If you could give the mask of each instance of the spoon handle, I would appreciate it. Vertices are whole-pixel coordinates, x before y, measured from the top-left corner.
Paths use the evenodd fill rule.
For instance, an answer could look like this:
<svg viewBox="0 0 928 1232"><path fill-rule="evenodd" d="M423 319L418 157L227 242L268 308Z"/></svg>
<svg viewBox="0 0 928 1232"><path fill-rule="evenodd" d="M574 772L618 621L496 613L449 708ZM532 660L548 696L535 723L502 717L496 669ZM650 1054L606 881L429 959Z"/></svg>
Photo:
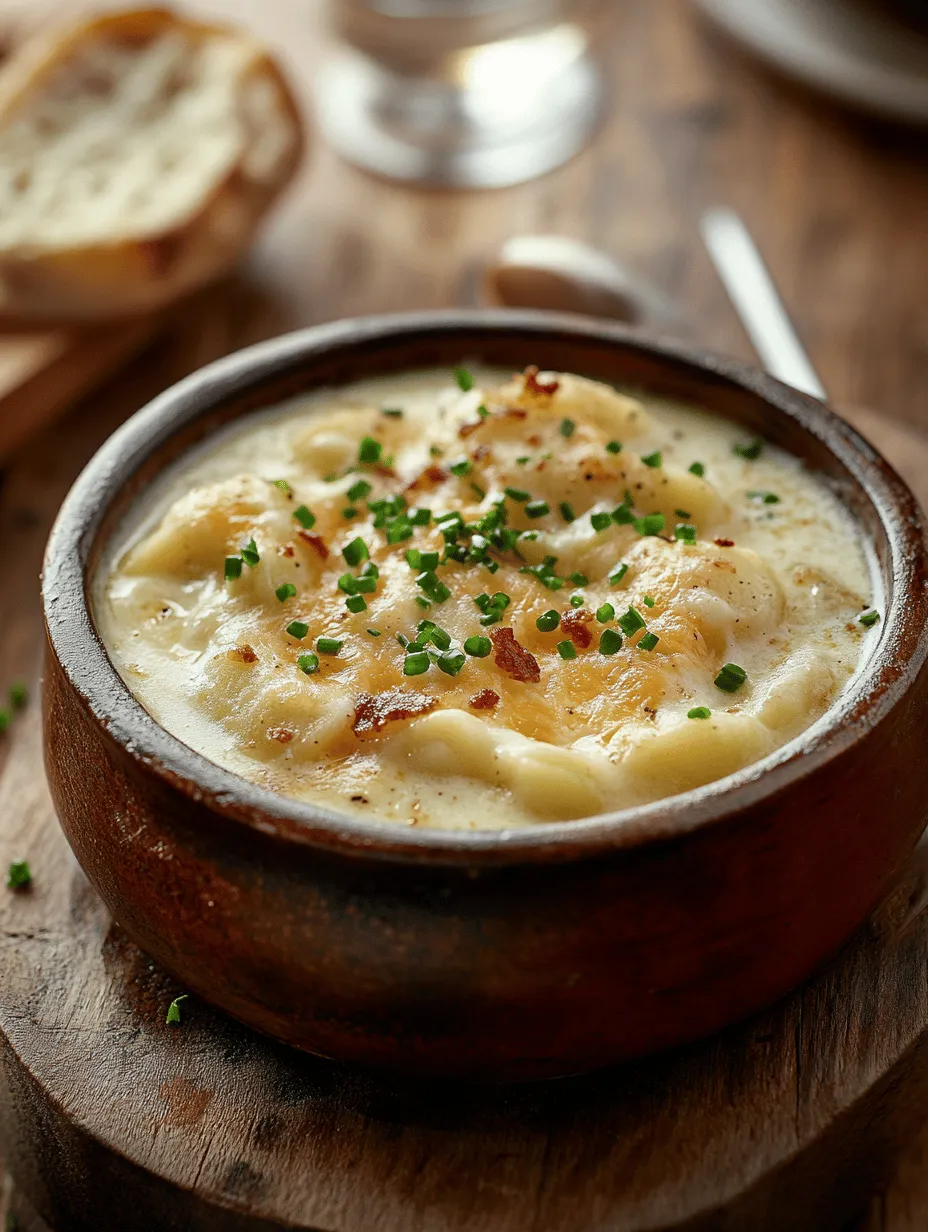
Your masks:
<svg viewBox="0 0 928 1232"><path fill-rule="evenodd" d="M721 280L746 331L768 371L787 384L822 400L827 400L826 391L797 335L762 257L742 220L731 209L717 208L706 211L701 221L702 237Z"/></svg>

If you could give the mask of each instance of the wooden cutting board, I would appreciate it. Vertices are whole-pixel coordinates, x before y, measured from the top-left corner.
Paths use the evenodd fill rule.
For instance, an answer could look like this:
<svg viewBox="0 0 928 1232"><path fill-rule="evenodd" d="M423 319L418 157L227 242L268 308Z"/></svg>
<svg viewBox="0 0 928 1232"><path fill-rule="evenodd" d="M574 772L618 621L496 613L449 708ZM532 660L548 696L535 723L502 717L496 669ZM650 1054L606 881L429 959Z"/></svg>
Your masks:
<svg viewBox="0 0 928 1232"><path fill-rule="evenodd" d="M108 324L70 331L63 328L57 330L0 334L0 467L9 455L30 436L34 435L126 363L154 336L157 326L155 318L145 317L128 323Z"/></svg>

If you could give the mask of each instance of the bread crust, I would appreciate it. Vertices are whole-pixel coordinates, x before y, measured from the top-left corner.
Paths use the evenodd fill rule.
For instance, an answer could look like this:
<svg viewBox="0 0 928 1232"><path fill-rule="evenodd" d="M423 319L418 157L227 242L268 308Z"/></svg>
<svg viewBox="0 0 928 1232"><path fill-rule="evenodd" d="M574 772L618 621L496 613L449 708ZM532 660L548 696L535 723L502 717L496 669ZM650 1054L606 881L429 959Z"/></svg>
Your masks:
<svg viewBox="0 0 928 1232"><path fill-rule="evenodd" d="M270 175L257 177L247 172L247 146L240 150L234 164L205 186L196 207L155 231L136 231L129 225L119 233L72 247L41 243L0 245L0 324L83 321L152 312L206 284L229 270L248 246L265 214L295 173L303 156L305 137L301 114L285 77L267 49L250 36L235 29L189 20L163 7L102 13L66 27L40 32L24 44L0 71L0 131L12 122L18 112L64 63L98 41L145 45L165 35L179 35L195 48L216 39L235 42L239 91L256 81L270 87L286 139Z"/></svg>

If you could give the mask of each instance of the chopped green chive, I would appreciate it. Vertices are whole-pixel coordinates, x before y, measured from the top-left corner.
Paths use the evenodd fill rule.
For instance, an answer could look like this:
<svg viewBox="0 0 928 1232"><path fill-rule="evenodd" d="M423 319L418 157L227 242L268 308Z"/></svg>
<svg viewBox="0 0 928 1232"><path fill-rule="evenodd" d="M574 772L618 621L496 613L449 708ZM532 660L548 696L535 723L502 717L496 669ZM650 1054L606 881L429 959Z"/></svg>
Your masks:
<svg viewBox="0 0 928 1232"><path fill-rule="evenodd" d="M620 633L612 629L606 629L601 632L599 647L599 652L606 656L611 656L617 653L621 648L623 644L623 639Z"/></svg>
<svg viewBox="0 0 928 1232"><path fill-rule="evenodd" d="M426 508L417 508L409 512L409 519L413 525L420 526L427 526L431 519L431 511Z"/></svg>
<svg viewBox="0 0 928 1232"><path fill-rule="evenodd" d="M550 511L549 505L544 500L538 500L527 503L524 508L525 514L530 518L535 519L547 515Z"/></svg>
<svg viewBox="0 0 928 1232"><path fill-rule="evenodd" d="M165 1021L167 1025L177 1025L181 1023L181 1014L180 1005L184 1000L188 999L189 994L183 994L172 1001L168 1009Z"/></svg>
<svg viewBox="0 0 928 1232"><path fill-rule="evenodd" d="M563 660L571 660L576 659L577 655L575 647L571 640L565 640L557 643L557 649L558 653Z"/></svg>
<svg viewBox="0 0 928 1232"><path fill-rule="evenodd" d="M576 515L571 505L567 501L559 503L559 511L562 518L566 523L573 523L576 519Z"/></svg>
<svg viewBox="0 0 928 1232"><path fill-rule="evenodd" d="M346 520L351 520L358 516L359 510L354 507L346 507L341 512L341 516Z"/></svg>
<svg viewBox="0 0 928 1232"><path fill-rule="evenodd" d="M351 613L359 613L366 610L368 605L362 595L349 596L345 601L345 606Z"/></svg>
<svg viewBox="0 0 928 1232"><path fill-rule="evenodd" d="M464 458L452 463L449 468L452 474L459 476L464 476L470 473L473 468L472 462L468 459Z"/></svg>
<svg viewBox="0 0 928 1232"><path fill-rule="evenodd" d="M523 503L528 502L531 498L531 494L525 490L513 487L506 487L504 490L506 496L515 501Z"/></svg>
<svg viewBox="0 0 928 1232"><path fill-rule="evenodd" d="M643 604L649 608L653 608L655 605L655 601L653 597L649 595L645 595L643 598Z"/></svg>
<svg viewBox="0 0 928 1232"><path fill-rule="evenodd" d="M540 632L551 632L557 629L560 623L560 614L555 610L551 609L537 618L536 622L536 626Z"/></svg>
<svg viewBox="0 0 928 1232"><path fill-rule="evenodd" d="M619 585L624 578L628 571L629 566L625 563L620 562L612 569L608 575L608 581L614 586Z"/></svg>
<svg viewBox="0 0 928 1232"><path fill-rule="evenodd" d="M291 583L284 583L279 586L275 592L278 601L282 603L296 596L297 591L295 585Z"/></svg>
<svg viewBox="0 0 928 1232"><path fill-rule="evenodd" d="M764 440L759 437L755 437L747 443L735 443L732 448L735 454L747 460L755 460L760 457L764 447Z"/></svg>
<svg viewBox="0 0 928 1232"><path fill-rule="evenodd" d="M10 725L12 718L10 711L4 708L0 708L0 735L7 731Z"/></svg>
<svg viewBox="0 0 928 1232"><path fill-rule="evenodd" d="M606 623L614 618L615 614L615 610L612 604L605 603L596 610L596 618L599 623Z"/></svg>
<svg viewBox="0 0 928 1232"><path fill-rule="evenodd" d="M24 888L30 884L32 880L32 875L28 862L24 861L12 862L9 866L7 884L8 888L16 890Z"/></svg>
<svg viewBox="0 0 928 1232"><path fill-rule="evenodd" d="M485 420L490 417L490 411L485 405L481 404L477 409L477 413L481 420Z"/></svg>
<svg viewBox="0 0 928 1232"><path fill-rule="evenodd" d="M372 628L368 628L366 631L369 635L376 638L382 636L382 631Z"/></svg>
<svg viewBox="0 0 928 1232"><path fill-rule="evenodd" d="M433 571L426 570L417 576L415 581L426 597L436 603L442 603L450 597L451 591L437 576Z"/></svg>
<svg viewBox="0 0 928 1232"><path fill-rule="evenodd" d="M482 636L474 635L466 639L463 644L463 648L467 654L473 657L481 658L488 657L492 650L492 643L490 639Z"/></svg>
<svg viewBox="0 0 928 1232"><path fill-rule="evenodd" d="M286 631L289 635L297 640L301 640L305 638L308 632L308 624L298 621L293 621L286 627Z"/></svg>
<svg viewBox="0 0 928 1232"><path fill-rule="evenodd" d="M528 464L531 460L530 456L521 456L516 459L517 465L523 466Z"/></svg>
<svg viewBox="0 0 928 1232"><path fill-rule="evenodd" d="M358 462L364 464L373 464L380 461L382 454L382 444L370 436L364 436L360 442L358 452Z"/></svg>
<svg viewBox="0 0 928 1232"><path fill-rule="evenodd" d="M241 556L244 563L251 567L257 566L261 558L255 541L253 537L246 546L241 549Z"/></svg>
<svg viewBox="0 0 928 1232"><path fill-rule="evenodd" d="M342 553L346 563L350 566L356 566L369 558L369 550L363 539L357 537L344 547Z"/></svg>
<svg viewBox="0 0 928 1232"><path fill-rule="evenodd" d="M601 512L597 512L590 515L590 521L593 528L596 532L601 532L609 527L612 522L612 517L609 513Z"/></svg>
<svg viewBox="0 0 928 1232"><path fill-rule="evenodd" d="M318 671L319 665L319 660L316 654L312 653L306 653L298 657L297 663L300 670L305 674L312 674Z"/></svg>
<svg viewBox="0 0 928 1232"><path fill-rule="evenodd" d="M619 454L622 450L623 446L618 440L612 440L605 445L606 451L615 455Z"/></svg>
<svg viewBox="0 0 928 1232"><path fill-rule="evenodd" d="M303 529L309 530L316 524L316 519L314 515L307 506L303 504L293 511L292 517L299 522Z"/></svg>
<svg viewBox="0 0 928 1232"><path fill-rule="evenodd" d="M663 531L666 521L664 514L656 512L634 520L634 526L637 532L642 536L658 536Z"/></svg>
<svg viewBox="0 0 928 1232"><path fill-rule="evenodd" d="M12 707L17 710L22 709L26 704L28 700L28 690L26 685L22 682L15 682L10 686L9 693L9 700Z"/></svg>
<svg viewBox="0 0 928 1232"><path fill-rule="evenodd" d="M466 367L459 366L454 369L454 376L457 384L462 392L468 392L474 388L475 382L473 374Z"/></svg>
<svg viewBox="0 0 928 1232"><path fill-rule="evenodd" d="M753 490L746 493L748 499L760 502L767 505L772 505L780 503L781 498L773 492L761 490Z"/></svg>
<svg viewBox="0 0 928 1232"><path fill-rule="evenodd" d="M423 674L428 671L431 662L428 653L423 651L418 651L405 656L403 671L405 676L415 676Z"/></svg>
<svg viewBox="0 0 928 1232"><path fill-rule="evenodd" d="M385 408L380 411L385 417L398 418L402 417L404 413L401 408Z"/></svg>
<svg viewBox="0 0 928 1232"><path fill-rule="evenodd" d="M675 525L674 534L675 539L688 545L695 545L697 541L697 531L694 525L686 523L679 523Z"/></svg>
<svg viewBox="0 0 928 1232"><path fill-rule="evenodd" d="M372 490L372 485L367 480L361 479L353 484L347 491L346 495L348 500L352 502L360 501L368 496Z"/></svg>
<svg viewBox="0 0 928 1232"><path fill-rule="evenodd" d="M873 627L880 619L880 614L875 610L869 610L858 616L859 623L868 628Z"/></svg>
<svg viewBox="0 0 928 1232"><path fill-rule="evenodd" d="M688 468L689 472L698 477L702 478L705 473L705 465L699 461L694 461Z"/></svg>
<svg viewBox="0 0 928 1232"><path fill-rule="evenodd" d="M572 581L575 586L589 586L590 580L585 573L572 573L567 581Z"/></svg>
<svg viewBox="0 0 928 1232"><path fill-rule="evenodd" d="M639 650L651 651L655 648L659 641L659 637L652 633L647 633L639 639L638 646Z"/></svg>
<svg viewBox="0 0 928 1232"><path fill-rule="evenodd" d="M713 682L720 690L730 693L736 692L745 682L747 675L743 668L733 663L725 664Z"/></svg>
<svg viewBox="0 0 928 1232"><path fill-rule="evenodd" d="M437 660L437 665L440 671L451 676L456 676L462 669L466 661L466 656L464 653L447 650L440 654Z"/></svg>
<svg viewBox="0 0 928 1232"><path fill-rule="evenodd" d="M649 454L641 456L641 461L647 466L651 468L660 468L662 464L662 455L660 451L655 451Z"/></svg>
<svg viewBox="0 0 928 1232"><path fill-rule="evenodd" d="M674 512L676 517L686 520L690 519L692 515L690 511L685 510L681 509L675 509Z"/></svg>
<svg viewBox="0 0 928 1232"><path fill-rule="evenodd" d="M425 610L429 609L432 605L430 601L422 596L416 596L415 599L416 604L422 609Z"/></svg>
<svg viewBox="0 0 928 1232"><path fill-rule="evenodd" d="M412 523L406 517L397 517L386 526L386 540L388 544L393 545L406 540L412 536L414 532Z"/></svg>
<svg viewBox="0 0 928 1232"><path fill-rule="evenodd" d="M224 573L227 581L235 580L241 577L243 563L241 557L226 557Z"/></svg>
<svg viewBox="0 0 928 1232"><path fill-rule="evenodd" d="M622 504L615 508L610 515L612 521L619 525L634 525L635 519L632 509L632 501L630 495L626 493L626 497Z"/></svg>
<svg viewBox="0 0 928 1232"><path fill-rule="evenodd" d="M286 494L289 494L292 490L291 485L285 479L279 479L274 481L274 486Z"/></svg>
<svg viewBox="0 0 928 1232"><path fill-rule="evenodd" d="M570 438L574 434L575 428L574 422L568 418L564 418L559 425L559 430L561 435L566 438Z"/></svg>
<svg viewBox="0 0 928 1232"><path fill-rule="evenodd" d="M329 655L333 656L338 655L342 648L343 644L342 640L324 637L321 637L317 639L316 648L317 652L324 655Z"/></svg>
<svg viewBox="0 0 928 1232"><path fill-rule="evenodd" d="M579 608L583 606L584 598L581 594L575 594L570 596L569 602L572 607Z"/></svg>
<svg viewBox="0 0 928 1232"><path fill-rule="evenodd" d="M699 720L711 718L711 710L707 707L703 706L699 706L688 711L687 716L690 719L694 719Z"/></svg>
<svg viewBox="0 0 928 1232"><path fill-rule="evenodd" d="M625 614L619 617L617 622L624 633L629 637L639 630L645 628L645 621L639 612L631 605Z"/></svg>
<svg viewBox="0 0 928 1232"><path fill-rule="evenodd" d="M470 487L479 500L483 500L487 496L486 490L476 483L471 481Z"/></svg>

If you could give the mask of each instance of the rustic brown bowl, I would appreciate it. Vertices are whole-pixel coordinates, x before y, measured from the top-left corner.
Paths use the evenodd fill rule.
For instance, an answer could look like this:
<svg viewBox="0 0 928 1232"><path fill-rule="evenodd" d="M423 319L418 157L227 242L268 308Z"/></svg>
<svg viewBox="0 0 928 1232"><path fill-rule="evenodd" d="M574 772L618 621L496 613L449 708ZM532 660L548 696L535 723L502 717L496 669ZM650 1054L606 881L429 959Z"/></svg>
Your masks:
<svg viewBox="0 0 928 1232"><path fill-rule="evenodd" d="M48 546L43 586L49 649L44 690L46 765L62 826L82 866L121 926L186 987L255 1028L318 1054L413 1072L498 1079L529 1079L601 1067L710 1032L777 998L833 953L874 907L928 819L924 753L928 731L926 539L918 503L896 474L851 428L814 400L735 362L641 338L616 326L545 314L456 312L349 321L278 338L216 362L165 393L118 431L84 471L63 506ZM828 714L787 747L724 781L647 807L509 833L434 832L372 825L275 796L212 764L162 729L134 700L107 657L95 628L89 594L100 555L121 519L163 468L222 423L302 390L380 373L472 359L519 368L531 361L690 400L795 453L830 482L858 519L879 563L886 594L878 644L867 666Z"/></svg>

